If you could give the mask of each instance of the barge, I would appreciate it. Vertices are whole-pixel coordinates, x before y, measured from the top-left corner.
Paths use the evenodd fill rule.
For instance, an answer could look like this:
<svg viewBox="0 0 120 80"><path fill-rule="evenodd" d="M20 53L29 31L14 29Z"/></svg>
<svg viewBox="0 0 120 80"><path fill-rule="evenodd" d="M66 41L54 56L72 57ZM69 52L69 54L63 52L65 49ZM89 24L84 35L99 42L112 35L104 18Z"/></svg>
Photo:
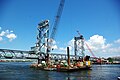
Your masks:
<svg viewBox="0 0 120 80"><path fill-rule="evenodd" d="M29 65L31 66L29 67L34 68L41 70L50 71L65 72L82 71L80 70L90 70L92 66L91 65L90 59L89 61L90 56L85 56L84 58L76 60L70 60L69 49L69 47L67 47L67 58L68 56L67 60L59 60L55 61L46 59L45 62L42 58L41 60L43 60L39 62L39 65L38 63L34 64Z"/></svg>
<svg viewBox="0 0 120 80"><path fill-rule="evenodd" d="M91 66L86 66L76 67L78 66L70 67L47 67L39 66L35 64L33 64L29 67L34 68L41 70L47 71L51 71L64 72L71 72L85 70L91 70Z"/></svg>

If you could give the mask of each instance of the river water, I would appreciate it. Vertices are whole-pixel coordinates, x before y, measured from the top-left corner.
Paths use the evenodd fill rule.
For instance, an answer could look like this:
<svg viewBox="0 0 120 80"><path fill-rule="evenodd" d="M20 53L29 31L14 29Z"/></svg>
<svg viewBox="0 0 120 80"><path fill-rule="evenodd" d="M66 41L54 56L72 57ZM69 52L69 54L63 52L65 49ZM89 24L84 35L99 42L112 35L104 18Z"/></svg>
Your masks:
<svg viewBox="0 0 120 80"><path fill-rule="evenodd" d="M44 71L31 68L28 66L32 63L28 62L0 62L0 80L117 80L117 77L120 76L120 64L112 65L94 65L92 66L92 70L85 70L74 72L66 73L68 72L62 72L48 71Z"/></svg>

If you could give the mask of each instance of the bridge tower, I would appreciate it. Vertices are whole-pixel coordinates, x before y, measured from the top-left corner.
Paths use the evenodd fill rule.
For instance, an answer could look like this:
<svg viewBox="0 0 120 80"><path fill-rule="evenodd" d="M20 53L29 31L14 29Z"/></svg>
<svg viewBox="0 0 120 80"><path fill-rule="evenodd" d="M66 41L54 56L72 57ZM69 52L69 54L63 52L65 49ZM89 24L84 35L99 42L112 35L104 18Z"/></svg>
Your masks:
<svg viewBox="0 0 120 80"><path fill-rule="evenodd" d="M82 35L79 36L81 37L74 37L74 52L75 56L82 55L83 58L85 56L84 51L85 51L84 46L84 39ZM77 57L76 58L77 60Z"/></svg>
<svg viewBox="0 0 120 80"><path fill-rule="evenodd" d="M40 59L41 54L44 54L44 57L48 55L48 45L49 31L49 20L45 20L41 22L38 24L37 31L38 29L37 40L35 48L34 46L33 49L35 52L35 53L39 55L38 58L38 65L39 63L39 59L40 61L39 57Z"/></svg>
<svg viewBox="0 0 120 80"><path fill-rule="evenodd" d="M47 53L47 50L48 46L47 48L48 44L49 32L49 20L44 20L46 21L43 21L39 23L37 28L38 32L37 37L36 50L36 52L37 54L42 53Z"/></svg>

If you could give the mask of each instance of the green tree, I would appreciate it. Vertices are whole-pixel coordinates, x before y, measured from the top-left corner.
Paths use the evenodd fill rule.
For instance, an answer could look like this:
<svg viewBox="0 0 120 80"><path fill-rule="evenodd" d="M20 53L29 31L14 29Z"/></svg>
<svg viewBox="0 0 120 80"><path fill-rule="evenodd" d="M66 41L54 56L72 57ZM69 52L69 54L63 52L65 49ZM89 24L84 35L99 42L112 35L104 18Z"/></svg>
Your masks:
<svg viewBox="0 0 120 80"><path fill-rule="evenodd" d="M113 60L110 56L107 60L110 62L113 62Z"/></svg>

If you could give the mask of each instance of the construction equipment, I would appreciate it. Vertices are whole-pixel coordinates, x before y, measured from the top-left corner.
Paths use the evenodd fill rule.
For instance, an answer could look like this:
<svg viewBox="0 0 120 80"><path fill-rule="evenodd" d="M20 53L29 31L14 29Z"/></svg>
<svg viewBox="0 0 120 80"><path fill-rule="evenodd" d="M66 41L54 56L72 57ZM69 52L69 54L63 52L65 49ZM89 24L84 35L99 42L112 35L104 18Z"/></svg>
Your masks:
<svg viewBox="0 0 120 80"><path fill-rule="evenodd" d="M50 38L54 40L55 36L58 26L58 24L59 24L62 13L65 1L66 0L61 0L59 6L56 17L55 18L54 24L52 30L50 37Z"/></svg>
<svg viewBox="0 0 120 80"><path fill-rule="evenodd" d="M56 15L54 23L52 29L50 36L49 47L47 51L50 52L52 50L50 49L54 50L51 48L53 40L55 40L55 35L57 31L58 25L59 24L62 13L65 1L66 0L61 0L58 8L57 15Z"/></svg>
<svg viewBox="0 0 120 80"><path fill-rule="evenodd" d="M55 37L55 36L59 22L61 17L64 5L65 0L61 0L59 6L56 17L55 16L55 21L53 27L50 37L49 39L49 20L45 20L41 22L38 24L38 29L37 27L38 31L37 40L36 46L31 49L35 50L36 54L40 54L39 55L43 53L44 53L46 58L46 62L48 63L49 57L50 52L52 48L52 45L51 45ZM38 65L39 63L39 58L38 60Z"/></svg>
<svg viewBox="0 0 120 80"><path fill-rule="evenodd" d="M96 57L87 43L85 41L85 44L90 52L95 59Z"/></svg>

